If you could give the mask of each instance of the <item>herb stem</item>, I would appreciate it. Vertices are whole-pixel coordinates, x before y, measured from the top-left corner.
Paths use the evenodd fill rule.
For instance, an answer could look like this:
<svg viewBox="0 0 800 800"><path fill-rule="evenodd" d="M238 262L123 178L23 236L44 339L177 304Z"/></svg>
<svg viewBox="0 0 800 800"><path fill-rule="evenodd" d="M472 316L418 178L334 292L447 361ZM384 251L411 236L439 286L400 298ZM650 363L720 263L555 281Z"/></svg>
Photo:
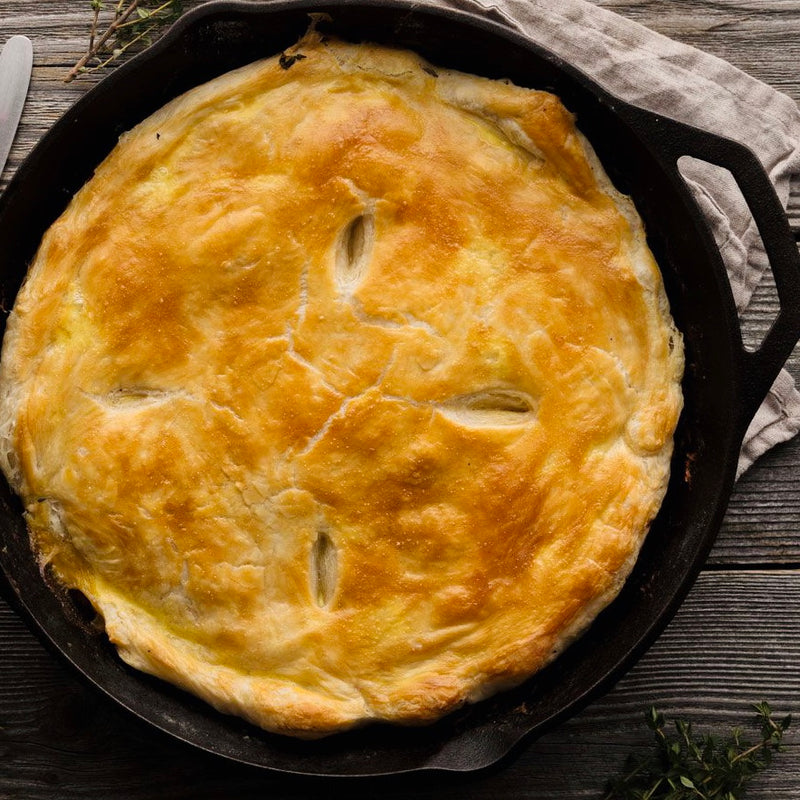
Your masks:
<svg viewBox="0 0 800 800"><path fill-rule="evenodd" d="M782 740L791 723L791 714L776 720L767 702L755 705L761 725L761 739L754 744L744 741L740 728L734 728L727 739L723 740L710 734L699 737L693 736L691 723L680 719L674 721L675 732L669 733L663 714L652 708L645 714L645 721L653 733L655 747L647 757L629 755L621 776L608 781L602 800L738 800L743 797L746 784L770 764L773 754L783 749Z"/></svg>
<svg viewBox="0 0 800 800"><path fill-rule="evenodd" d="M98 25L100 10L100 5L98 3L93 5L93 17L90 32L89 51L94 50L95 41Z"/></svg>
<svg viewBox="0 0 800 800"><path fill-rule="evenodd" d="M182 0L91 0L92 15L89 32L88 49L68 72L64 78L64 82L68 83L76 79L79 75L105 67L134 45L145 40L159 27L177 19L182 9ZM104 7L108 7L110 18L101 33L101 15Z"/></svg>
<svg viewBox="0 0 800 800"><path fill-rule="evenodd" d="M148 17L154 18L166 10L173 4L173 0L167 0L151 11L148 12ZM141 20L135 19L132 20L128 19L125 21L120 23L116 26L115 31L118 31L138 24ZM147 30L151 30L154 26Z"/></svg>
<svg viewBox="0 0 800 800"><path fill-rule="evenodd" d="M131 15L139 5L139 0L131 0L130 5L122 11L123 0L119 0L114 18L105 31L96 42L92 41L96 32L94 28L90 39L90 48L68 73L64 80L65 84L75 79L85 67L91 58L95 57L116 31ZM99 15L99 6L95 6L95 21Z"/></svg>

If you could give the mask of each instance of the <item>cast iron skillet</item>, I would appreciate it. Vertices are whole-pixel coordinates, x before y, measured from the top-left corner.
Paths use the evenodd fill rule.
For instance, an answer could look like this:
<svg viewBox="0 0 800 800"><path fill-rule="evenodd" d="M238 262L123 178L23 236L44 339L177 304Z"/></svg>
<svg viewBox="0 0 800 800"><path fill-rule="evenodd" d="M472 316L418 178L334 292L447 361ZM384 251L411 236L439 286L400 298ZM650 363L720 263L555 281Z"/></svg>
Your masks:
<svg viewBox="0 0 800 800"><path fill-rule="evenodd" d="M245 723L220 714L178 690L125 667L77 602L41 575L30 552L19 502L4 484L0 489L0 562L26 616L38 632L96 686L144 720L200 748L242 762L287 772L323 775L373 775L421 770L471 771L486 767L514 750L524 738L544 732L605 689L629 667L666 625L693 581L716 535L734 480L738 452L746 427L800 335L800 260L778 199L755 157L744 147L631 107L606 94L585 75L501 25L462 12L425 10L391 0L326 3L315 0L291 0L267 5L239 2L212 3L187 14L155 47L121 67L91 91L54 126L19 169L0 202L0 301L8 310L43 233L116 142L118 135L188 88L259 57L276 54L297 40L309 24L309 10L331 14L323 28L348 39L383 42L411 48L439 65L555 91L573 111L619 189L633 197L647 225L651 246L661 266L676 321L684 334L687 359L685 401L668 494L631 577L618 598L556 663L517 689L455 713L433 726L416 729L375 726L312 743L296 742L259 731ZM691 155L731 169L748 201L762 235L778 287L781 310L759 351L745 351L728 283L718 251L676 168L678 157Z"/></svg>

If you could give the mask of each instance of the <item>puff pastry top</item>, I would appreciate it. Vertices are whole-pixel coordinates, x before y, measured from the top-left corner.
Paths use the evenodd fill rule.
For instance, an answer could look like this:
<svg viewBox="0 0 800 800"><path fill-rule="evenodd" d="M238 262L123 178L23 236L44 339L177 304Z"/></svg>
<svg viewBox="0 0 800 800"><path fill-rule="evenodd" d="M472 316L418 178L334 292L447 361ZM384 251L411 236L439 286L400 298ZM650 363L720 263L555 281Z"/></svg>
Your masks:
<svg viewBox="0 0 800 800"><path fill-rule="evenodd" d="M663 497L681 398L682 345L633 205L615 191L557 97L431 66L411 53L327 40L312 32L290 53L230 73L179 97L126 135L45 236L8 322L0 378L3 470L23 499L36 551L63 582L90 597L122 659L273 731L314 737L372 719L420 723L523 679L553 658L618 593Z"/></svg>

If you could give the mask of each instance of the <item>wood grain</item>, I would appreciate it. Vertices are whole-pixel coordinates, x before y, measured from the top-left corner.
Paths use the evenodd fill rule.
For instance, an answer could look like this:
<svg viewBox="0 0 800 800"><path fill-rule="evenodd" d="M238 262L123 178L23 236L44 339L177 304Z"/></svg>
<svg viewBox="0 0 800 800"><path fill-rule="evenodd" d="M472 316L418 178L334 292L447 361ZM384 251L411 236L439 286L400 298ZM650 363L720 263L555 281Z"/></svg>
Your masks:
<svg viewBox="0 0 800 800"><path fill-rule="evenodd" d="M700 729L721 732L748 719L750 702L768 698L778 710L800 712L800 479L800 440L775 447L739 481L706 569L666 632L615 688L558 729L526 747L509 764L480 776L335 783L277 777L205 756L135 721L85 684L38 642L11 606L8 589L0 590L0 669L0 798L128 798L132 800L342 796L554 800L598 799L605 777L620 766L629 751L647 749L650 737L639 718L651 702L668 712L688 716ZM712 52L800 101L800 0L598 0L597 5L623 14L662 33ZM0 41L20 32L33 38L36 64L23 122L0 184L2 190L22 159L56 119L101 77L94 74L65 85L62 77L83 52L88 36L89 0L0 0ZM800 735L794 733L787 750L747 795L751 800L800 799ZM779 305L769 275L757 291L744 322L748 338L759 340L774 319ZM788 218L800 238L800 184L791 193ZM800 379L800 350L789 361L790 371Z"/></svg>

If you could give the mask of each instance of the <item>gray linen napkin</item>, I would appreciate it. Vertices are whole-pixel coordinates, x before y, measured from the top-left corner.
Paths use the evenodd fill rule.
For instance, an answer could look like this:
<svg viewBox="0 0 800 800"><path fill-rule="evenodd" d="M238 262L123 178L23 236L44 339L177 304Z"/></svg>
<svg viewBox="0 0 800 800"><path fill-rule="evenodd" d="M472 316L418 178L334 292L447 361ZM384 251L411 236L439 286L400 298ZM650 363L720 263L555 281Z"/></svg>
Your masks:
<svg viewBox="0 0 800 800"><path fill-rule="evenodd" d="M416 4L449 7L483 14L516 29L585 72L618 97L645 108L724 136L736 138L754 151L769 174L785 208L788 201L791 175L800 172L800 111L793 100L720 59L652 31L639 24L585 0L426 0ZM711 225L727 267L736 304L740 311L745 309L768 264L758 233L738 188L728 172L694 159L681 160L680 168ZM790 374L783 370L747 431L739 460L739 476L767 449L800 433L800 395Z"/></svg>

